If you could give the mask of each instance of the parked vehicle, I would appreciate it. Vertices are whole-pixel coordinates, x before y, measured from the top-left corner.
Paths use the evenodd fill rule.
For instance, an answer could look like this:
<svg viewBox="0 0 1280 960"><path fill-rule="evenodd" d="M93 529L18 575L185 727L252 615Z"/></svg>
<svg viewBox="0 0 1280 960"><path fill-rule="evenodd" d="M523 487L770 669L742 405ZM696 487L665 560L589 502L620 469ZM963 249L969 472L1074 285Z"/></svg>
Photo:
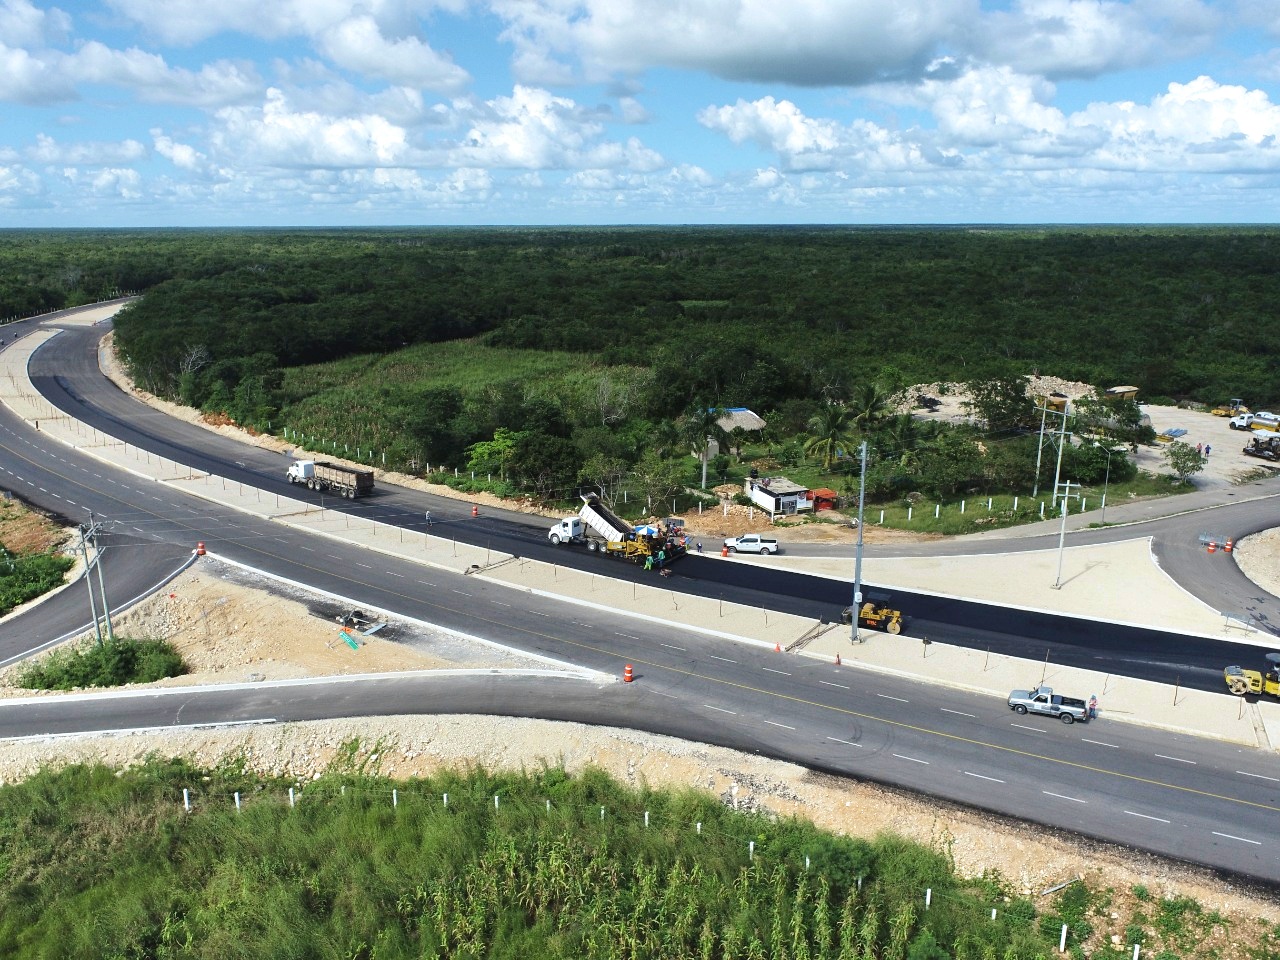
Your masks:
<svg viewBox="0 0 1280 960"><path fill-rule="evenodd" d="M1227 403L1216 406L1211 412L1214 416L1231 417L1251 413L1241 398L1232 398Z"/></svg>
<svg viewBox="0 0 1280 960"><path fill-rule="evenodd" d="M329 492L351 499L369 494L374 486L374 472L370 469L353 468L329 462L308 460L299 460L291 464L285 478L292 484L302 483L312 490Z"/></svg>
<svg viewBox="0 0 1280 960"><path fill-rule="evenodd" d="M1256 413L1246 413L1233 417L1228 423L1229 427L1236 430L1253 430L1280 431L1280 416L1268 411L1264 411Z"/></svg>
<svg viewBox="0 0 1280 960"><path fill-rule="evenodd" d="M1008 705L1014 712L1021 714L1036 713L1058 718L1064 723L1087 722L1089 718L1089 708L1085 700L1054 694L1052 688L1041 686L1031 690L1014 690L1009 694Z"/></svg>
<svg viewBox="0 0 1280 960"><path fill-rule="evenodd" d="M1255 431L1255 435L1243 449L1244 454L1274 461L1280 458L1280 433L1272 433L1268 431Z"/></svg>
<svg viewBox="0 0 1280 960"><path fill-rule="evenodd" d="M766 556L779 552L780 548L776 538L767 537L759 534L751 533L739 537L726 539L723 544L730 552L754 553Z"/></svg>
<svg viewBox="0 0 1280 960"><path fill-rule="evenodd" d="M578 516L563 518L548 530L548 539L555 545L578 543L608 556L642 562L649 558L658 559L660 553L664 564L686 553L685 538L681 530L668 521L653 525L634 526L621 519L602 503L596 494L586 494L582 496L583 504Z"/></svg>

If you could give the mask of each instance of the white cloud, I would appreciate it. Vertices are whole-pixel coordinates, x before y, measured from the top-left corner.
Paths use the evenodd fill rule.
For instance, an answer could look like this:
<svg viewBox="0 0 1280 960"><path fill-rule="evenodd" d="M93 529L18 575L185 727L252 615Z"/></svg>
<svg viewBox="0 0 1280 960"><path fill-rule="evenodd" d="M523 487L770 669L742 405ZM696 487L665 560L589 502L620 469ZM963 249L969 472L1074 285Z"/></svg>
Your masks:
<svg viewBox="0 0 1280 960"><path fill-rule="evenodd" d="M0 165L0 208L11 208L24 205L26 201L42 193L43 187L41 180L34 172L20 165L14 164Z"/></svg>
<svg viewBox="0 0 1280 960"><path fill-rule="evenodd" d="M381 78L404 86L417 86L439 91L459 91L470 81L467 72L414 36L390 39L385 36L376 21L370 16L357 16L343 21L322 32L319 38L320 50L339 66L366 76Z"/></svg>
<svg viewBox="0 0 1280 960"><path fill-rule="evenodd" d="M914 74L935 55L940 39L956 33L977 13L978 0L809 0L803 3L781 3L776 0L685 0L677 4L637 0L491 0L492 6L509 24L504 36L516 44L515 66L522 78L551 83L564 55L579 58L589 79L597 79L660 65L705 71L732 80L779 82L805 86L857 84L888 76Z"/></svg>
<svg viewBox="0 0 1280 960"><path fill-rule="evenodd" d="M0 43L0 101L33 105L46 104L68 100L75 96L75 86L72 78L52 64L31 55L27 50L11 48Z"/></svg>
<svg viewBox="0 0 1280 960"><path fill-rule="evenodd" d="M130 88L145 101L208 107L240 102L261 91L261 83L251 65L239 65L224 61L206 64L198 73L168 66L162 57L133 48L123 51L112 49L96 41L90 41L66 59L66 67L77 80L94 83L109 84Z"/></svg>
<svg viewBox="0 0 1280 960"><path fill-rule="evenodd" d="M1280 105L1271 102L1266 92L1233 85L1222 85L1204 75L1186 84L1170 83L1167 93L1154 98L1148 106L1131 103L1092 104L1072 120L1105 132L1107 142L1097 151L1100 162L1135 170L1155 168L1209 171L1258 170L1280 170Z"/></svg>
<svg viewBox="0 0 1280 960"><path fill-rule="evenodd" d="M46 134L37 134L36 143L26 151L27 158L33 163L62 165L67 164L90 165L123 164L139 161L146 157L146 147L136 140L128 139L117 142L82 142L71 144L61 144Z"/></svg>
<svg viewBox="0 0 1280 960"><path fill-rule="evenodd" d="M463 139L449 151L447 163L480 167L507 167L531 169L577 169L599 167L615 168L622 167L643 171L658 169L664 162L659 154L647 148L637 138L630 138L624 143L601 141L603 126L591 111L584 110L570 98L553 96L543 89L517 85L510 97L498 97L484 104L458 105L475 114Z"/></svg>
<svg viewBox="0 0 1280 960"><path fill-rule="evenodd" d="M1042 102L1053 88L1037 78L1022 77L1005 68L983 68L948 81L929 82L916 88L917 105L932 111L937 127L892 131L861 119L848 123L807 117L793 103L769 98L704 109L698 120L737 143L753 142L777 154L780 166L756 173L755 184L767 187L790 171L840 170L855 179L895 171L965 169L984 179L999 170L1060 170L1077 179L1087 170L1263 171L1280 170L1280 105L1272 103L1265 91L1218 83L1205 76L1186 84L1175 83L1145 106L1130 102L1092 104L1070 115Z"/></svg>
<svg viewBox="0 0 1280 960"><path fill-rule="evenodd" d="M153 143L156 153L168 159L179 169L196 172L206 169L206 157L190 145L179 143L166 136L159 129L151 129Z"/></svg>
<svg viewBox="0 0 1280 960"><path fill-rule="evenodd" d="M45 10L36 7L27 0L5 0L0 6L0 35L7 44L25 47L42 47L63 39L70 33L71 19L67 14L56 8Z"/></svg>
<svg viewBox="0 0 1280 960"><path fill-rule="evenodd" d="M142 175L128 166L109 166L92 174L90 178L90 187L96 195L110 197L119 197L123 200L138 200L142 195Z"/></svg>
<svg viewBox="0 0 1280 960"><path fill-rule="evenodd" d="M396 166L405 162L408 153L405 130L377 115L335 116L293 109L280 90L268 89L266 102L260 107L227 107L216 113L217 126L209 139L214 152L231 162L287 168Z"/></svg>
<svg viewBox="0 0 1280 960"><path fill-rule="evenodd" d="M972 42L968 52L995 64L1003 64L1019 72L1054 77L1089 77L1180 56L1206 47L1211 41L1220 15L1202 0L1052 0L1018 0L1010 9L985 12L968 35Z"/></svg>

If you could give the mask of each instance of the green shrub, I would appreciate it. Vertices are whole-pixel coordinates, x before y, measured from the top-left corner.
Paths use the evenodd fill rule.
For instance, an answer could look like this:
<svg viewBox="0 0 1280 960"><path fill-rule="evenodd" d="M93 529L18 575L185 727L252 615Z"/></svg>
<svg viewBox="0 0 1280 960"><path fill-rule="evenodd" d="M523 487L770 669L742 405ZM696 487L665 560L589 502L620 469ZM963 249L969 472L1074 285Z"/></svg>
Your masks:
<svg viewBox="0 0 1280 960"><path fill-rule="evenodd" d="M52 553L14 556L0 548L0 617L16 607L62 585L65 573L73 564L71 558Z"/></svg>
<svg viewBox="0 0 1280 960"><path fill-rule="evenodd" d="M25 666L18 674L17 685L30 689L68 690L75 688L116 686L133 683L146 683L187 673L188 669L178 652L166 640L152 639L137 640L119 638L101 645L87 644L54 652Z"/></svg>

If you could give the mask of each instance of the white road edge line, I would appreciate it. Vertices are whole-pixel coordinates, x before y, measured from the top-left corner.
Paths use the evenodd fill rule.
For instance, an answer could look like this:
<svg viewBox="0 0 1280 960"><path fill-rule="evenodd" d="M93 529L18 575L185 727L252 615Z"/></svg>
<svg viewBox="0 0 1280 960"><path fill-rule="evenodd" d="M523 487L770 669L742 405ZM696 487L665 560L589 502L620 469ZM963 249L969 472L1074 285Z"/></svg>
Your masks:
<svg viewBox="0 0 1280 960"><path fill-rule="evenodd" d="M1055 793L1048 791L1042 791L1042 793L1049 796L1082 804L1087 804L1088 801Z"/></svg>
<svg viewBox="0 0 1280 960"><path fill-rule="evenodd" d="M1261 845L1260 841L1250 839L1223 833L1216 831L1212 831L1213 835L1225 838L1256 845Z"/></svg>
<svg viewBox="0 0 1280 960"><path fill-rule="evenodd" d="M1166 819L1134 812L1125 809L1124 813L1130 815L1141 818L1155 821L1168 824L1172 821Z"/></svg>

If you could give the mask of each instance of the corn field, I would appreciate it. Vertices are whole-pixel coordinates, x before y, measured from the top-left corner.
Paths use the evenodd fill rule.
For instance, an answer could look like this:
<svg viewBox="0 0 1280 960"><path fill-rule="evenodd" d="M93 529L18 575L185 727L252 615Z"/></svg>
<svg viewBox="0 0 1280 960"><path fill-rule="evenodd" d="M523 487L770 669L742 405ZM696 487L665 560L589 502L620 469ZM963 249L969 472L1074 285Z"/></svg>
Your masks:
<svg viewBox="0 0 1280 960"><path fill-rule="evenodd" d="M120 776L102 767L72 767L0 789L0 846L6 857L0 881L0 956L311 957L420 957L711 958L731 960L1047 960L1054 948L1036 928L1028 901L1007 902L994 884L961 881L945 853L887 836L869 842L824 834L807 822L742 811L707 793L632 790L595 771L571 778L560 770L502 776L476 770L399 783L363 774L332 774L309 784L266 781L231 770L200 771L176 761L153 760Z"/></svg>

